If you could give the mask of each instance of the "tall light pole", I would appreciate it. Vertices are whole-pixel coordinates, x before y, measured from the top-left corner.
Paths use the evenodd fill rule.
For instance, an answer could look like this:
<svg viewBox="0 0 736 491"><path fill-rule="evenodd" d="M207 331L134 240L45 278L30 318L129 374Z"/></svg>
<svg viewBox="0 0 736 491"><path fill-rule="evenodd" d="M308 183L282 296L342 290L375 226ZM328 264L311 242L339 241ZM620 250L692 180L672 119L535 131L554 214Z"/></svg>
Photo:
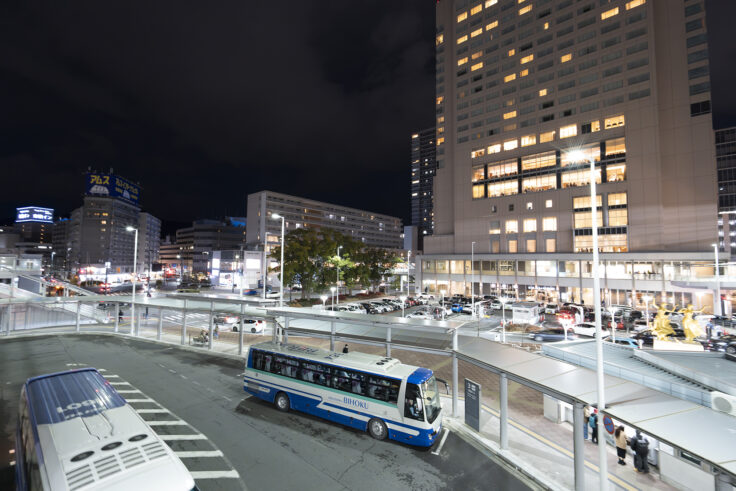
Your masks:
<svg viewBox="0 0 736 491"><path fill-rule="evenodd" d="M407 296L411 295L410 294L410 260L411 250L408 250L407 253Z"/></svg>
<svg viewBox="0 0 736 491"><path fill-rule="evenodd" d="M499 300L502 306L502 342L504 343L506 342L505 335L505 305L508 301L508 297L500 297Z"/></svg>
<svg viewBox="0 0 736 491"><path fill-rule="evenodd" d="M406 296L403 295L399 297L402 303L402 318L406 317L405 316L405 308Z"/></svg>
<svg viewBox="0 0 736 491"><path fill-rule="evenodd" d="M590 168L590 183L592 239L593 281L593 287L596 339L596 353L597 361L596 365L597 379L598 411L598 422L599 484L601 490L606 490L608 486L607 458L606 451L607 444L605 438L604 425L602 424L603 412L605 408L603 354L601 319L600 277L599 266L598 235L597 205L596 196L596 178L595 159L586 157L580 149L569 153L570 161L577 162L588 160Z"/></svg>
<svg viewBox="0 0 736 491"><path fill-rule="evenodd" d="M440 290L441 296L441 302L442 318L443 322L445 319L445 305L444 298L446 291L444 290Z"/></svg>
<svg viewBox="0 0 736 491"><path fill-rule="evenodd" d="M476 315L475 311L475 307L474 280L475 276L474 263L474 246L476 242L474 240L471 244L471 303L472 315L474 319Z"/></svg>
<svg viewBox="0 0 736 491"><path fill-rule="evenodd" d="M645 301L645 309L646 321L647 329L649 329L650 325L649 310L648 306L650 301L652 300L652 296L646 295L641 298Z"/></svg>
<svg viewBox="0 0 736 491"><path fill-rule="evenodd" d="M281 219L281 243L280 274L280 301L279 306L283 307L284 278L284 249L285 227L285 221L284 217L274 212L271 216L272 219Z"/></svg>
<svg viewBox="0 0 736 491"><path fill-rule="evenodd" d="M341 245L337 247L337 259L338 257L337 266L336 291L336 304L339 305L339 296L340 274L340 269L339 265L340 257L340 251L343 246Z"/></svg>
<svg viewBox="0 0 736 491"><path fill-rule="evenodd" d="M323 294L323 295L320 296L320 298L322 301L323 306L322 311L325 311L325 304L327 297L327 296Z"/></svg>
<svg viewBox="0 0 736 491"><path fill-rule="evenodd" d="M721 297L720 282L720 276L718 243L711 244L713 245L715 256L715 268L716 290L716 298L714 304L717 308L714 308L714 315L722 315Z"/></svg>
<svg viewBox="0 0 736 491"><path fill-rule="evenodd" d="M132 281L132 291L131 314L131 321L130 334L133 335L134 333L135 311L135 302L136 284L137 262L138 229L131 226L127 226L126 231L135 233L134 238L134 259Z"/></svg>
<svg viewBox="0 0 736 491"><path fill-rule="evenodd" d="M331 293L332 306L332 310L334 311L335 303L335 297L336 287L332 286L334 287L330 287Z"/></svg>

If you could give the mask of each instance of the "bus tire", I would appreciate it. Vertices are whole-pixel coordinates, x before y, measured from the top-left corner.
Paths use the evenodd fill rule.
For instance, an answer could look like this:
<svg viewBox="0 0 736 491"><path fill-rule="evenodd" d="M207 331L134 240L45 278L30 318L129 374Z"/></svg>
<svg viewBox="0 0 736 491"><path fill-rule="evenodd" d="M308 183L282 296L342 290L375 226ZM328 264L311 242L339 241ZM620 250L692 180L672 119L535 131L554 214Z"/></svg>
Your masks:
<svg viewBox="0 0 736 491"><path fill-rule="evenodd" d="M370 436L377 440L385 440L388 435L386 424L382 420L375 418L368 421L367 429Z"/></svg>
<svg viewBox="0 0 736 491"><path fill-rule="evenodd" d="M290 402L289 398L287 394L283 392L280 392L275 395L274 403L278 410L284 412L288 412L290 408Z"/></svg>

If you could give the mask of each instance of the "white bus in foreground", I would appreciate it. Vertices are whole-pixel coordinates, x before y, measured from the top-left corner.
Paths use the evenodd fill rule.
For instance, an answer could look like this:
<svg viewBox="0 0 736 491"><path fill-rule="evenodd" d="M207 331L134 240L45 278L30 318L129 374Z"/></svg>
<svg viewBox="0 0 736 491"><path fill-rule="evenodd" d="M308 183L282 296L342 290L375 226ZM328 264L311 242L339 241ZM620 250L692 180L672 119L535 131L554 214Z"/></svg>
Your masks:
<svg viewBox="0 0 736 491"><path fill-rule="evenodd" d="M19 419L16 437L16 489L21 490L72 491L105 490L140 490L144 489L188 491L197 489L190 473L174 453L96 369L87 368L39 376L27 380L22 389L19 407Z"/></svg>
<svg viewBox="0 0 736 491"><path fill-rule="evenodd" d="M282 411L295 409L368 432L373 437L380 440L387 438L413 445L427 447L432 445L441 429L442 411L436 380L431 370L403 364L396 359L356 352L339 353L301 345L267 342L251 346L247 359L244 378L244 390L262 399L275 404Z"/></svg>

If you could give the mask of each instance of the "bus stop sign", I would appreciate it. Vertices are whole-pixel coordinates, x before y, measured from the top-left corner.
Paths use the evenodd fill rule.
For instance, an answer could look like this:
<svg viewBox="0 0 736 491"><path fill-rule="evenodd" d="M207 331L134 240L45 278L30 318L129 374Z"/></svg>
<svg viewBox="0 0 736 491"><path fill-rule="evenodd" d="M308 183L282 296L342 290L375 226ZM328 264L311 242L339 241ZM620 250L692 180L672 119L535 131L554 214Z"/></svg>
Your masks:
<svg viewBox="0 0 736 491"><path fill-rule="evenodd" d="M478 384L468 379L465 379L465 423L469 426L477 431L480 431L481 391L481 386Z"/></svg>

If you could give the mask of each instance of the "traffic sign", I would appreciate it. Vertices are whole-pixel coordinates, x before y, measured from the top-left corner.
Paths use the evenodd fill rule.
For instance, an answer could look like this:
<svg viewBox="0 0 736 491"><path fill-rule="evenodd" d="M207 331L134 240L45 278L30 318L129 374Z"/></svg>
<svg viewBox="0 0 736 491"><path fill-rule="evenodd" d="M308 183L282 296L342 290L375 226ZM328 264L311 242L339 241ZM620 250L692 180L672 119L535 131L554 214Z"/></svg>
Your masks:
<svg viewBox="0 0 736 491"><path fill-rule="evenodd" d="M605 428L608 432L609 434L613 434L614 432L614 424L610 416L606 415L603 419L603 423Z"/></svg>

